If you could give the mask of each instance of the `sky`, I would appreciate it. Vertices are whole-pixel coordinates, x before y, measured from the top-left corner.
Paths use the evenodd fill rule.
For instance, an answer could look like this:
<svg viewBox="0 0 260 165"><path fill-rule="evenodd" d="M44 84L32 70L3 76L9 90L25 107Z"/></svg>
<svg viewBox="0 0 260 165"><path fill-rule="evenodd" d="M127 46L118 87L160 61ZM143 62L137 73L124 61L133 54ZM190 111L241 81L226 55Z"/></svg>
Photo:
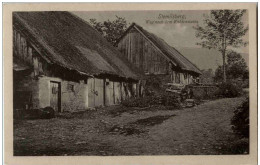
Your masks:
<svg viewBox="0 0 260 165"><path fill-rule="evenodd" d="M204 15L208 15L210 11L200 10L182 10L177 11L175 10L173 11L83 11L71 12L78 16L87 21L92 18L98 19L96 21L102 22L108 20L115 20L117 16L124 17L129 24L134 22L141 26L148 31L156 35L167 42L171 46L176 48L181 47L196 48L201 46L195 44L201 40L195 37L195 29L192 28L198 24L202 26ZM243 53L248 53L248 47L242 47L233 50ZM246 26L248 23L248 17L247 12L243 17L243 22ZM242 38L246 41L248 41L248 33Z"/></svg>

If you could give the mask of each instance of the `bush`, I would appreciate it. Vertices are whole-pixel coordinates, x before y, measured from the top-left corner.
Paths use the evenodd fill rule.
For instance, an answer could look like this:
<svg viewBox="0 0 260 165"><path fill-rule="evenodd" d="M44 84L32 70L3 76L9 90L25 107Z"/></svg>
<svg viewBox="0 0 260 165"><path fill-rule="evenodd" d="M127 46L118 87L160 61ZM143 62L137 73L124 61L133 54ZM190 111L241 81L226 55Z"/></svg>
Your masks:
<svg viewBox="0 0 260 165"><path fill-rule="evenodd" d="M162 89L162 82L160 78L156 75L151 74L151 75L148 76L146 80L146 82L144 87L144 91L146 96L152 96L158 93L162 93L160 92L165 90Z"/></svg>
<svg viewBox="0 0 260 165"><path fill-rule="evenodd" d="M148 107L154 105L160 105L169 106L180 107L180 98L177 96L173 94L167 93L161 93L159 94L155 94L151 96L147 96L140 98L134 98L123 101L122 104L123 105L127 107Z"/></svg>
<svg viewBox="0 0 260 165"><path fill-rule="evenodd" d="M241 95L242 91L242 87L240 85L230 82L225 82L227 83L223 83L218 86L218 91L217 89L216 95L222 97L229 97L227 98L237 97Z"/></svg>
<svg viewBox="0 0 260 165"><path fill-rule="evenodd" d="M232 128L234 132L244 137L249 137L249 98L248 96L244 102L243 102L241 106L240 106L234 111L234 115L232 119L231 120Z"/></svg>

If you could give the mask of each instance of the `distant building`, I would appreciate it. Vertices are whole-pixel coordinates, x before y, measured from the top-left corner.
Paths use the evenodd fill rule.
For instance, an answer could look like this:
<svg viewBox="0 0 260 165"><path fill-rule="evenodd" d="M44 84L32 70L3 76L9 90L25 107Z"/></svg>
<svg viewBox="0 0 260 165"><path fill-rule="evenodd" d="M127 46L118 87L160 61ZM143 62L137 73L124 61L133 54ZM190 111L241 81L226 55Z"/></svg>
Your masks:
<svg viewBox="0 0 260 165"><path fill-rule="evenodd" d="M137 24L133 23L126 31L117 42L118 48L123 55L133 64L137 67L143 70L147 75L154 74L159 76L166 82L189 84L191 83L201 75L201 71L192 63L190 61L174 48L170 46L163 40L151 33L145 30Z"/></svg>
<svg viewBox="0 0 260 165"><path fill-rule="evenodd" d="M118 104L126 98L138 95L138 87L139 77L142 76L138 69L128 62L126 58L122 57L121 53L112 46L94 29L88 24L81 19L68 12L13 12L13 73L14 109L26 109L43 108L49 106L53 107L56 112L71 111L75 111L93 107Z"/></svg>

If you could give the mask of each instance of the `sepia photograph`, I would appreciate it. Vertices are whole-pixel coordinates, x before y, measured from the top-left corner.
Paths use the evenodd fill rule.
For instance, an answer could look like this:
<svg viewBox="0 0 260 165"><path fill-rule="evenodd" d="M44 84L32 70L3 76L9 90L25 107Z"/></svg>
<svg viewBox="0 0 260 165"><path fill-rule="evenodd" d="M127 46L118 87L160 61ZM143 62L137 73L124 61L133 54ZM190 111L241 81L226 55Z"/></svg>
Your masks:
<svg viewBox="0 0 260 165"><path fill-rule="evenodd" d="M12 157L34 156L161 156L200 155L236 155L247 156L251 154L250 146L252 133L250 129L251 111L254 106L250 107L251 93L250 86L251 76L256 70L249 70L250 45L251 41L249 35L249 12L247 8L231 9L173 10L99 10L95 11L77 10L11 11L12 42L11 49L12 68L10 72L12 93L12 115Z"/></svg>

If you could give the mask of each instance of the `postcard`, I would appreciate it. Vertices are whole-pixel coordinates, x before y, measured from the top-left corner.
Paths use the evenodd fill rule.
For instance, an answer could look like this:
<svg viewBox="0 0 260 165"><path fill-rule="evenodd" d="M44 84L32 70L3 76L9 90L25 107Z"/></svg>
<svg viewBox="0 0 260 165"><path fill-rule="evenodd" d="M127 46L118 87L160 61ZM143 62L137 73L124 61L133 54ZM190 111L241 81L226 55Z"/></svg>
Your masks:
<svg viewBox="0 0 260 165"><path fill-rule="evenodd" d="M257 164L257 56L256 3L28 3L22 4L6 2L3 6L4 76L4 125L5 163L9 165L64 164L148 164L230 164Z"/></svg>

